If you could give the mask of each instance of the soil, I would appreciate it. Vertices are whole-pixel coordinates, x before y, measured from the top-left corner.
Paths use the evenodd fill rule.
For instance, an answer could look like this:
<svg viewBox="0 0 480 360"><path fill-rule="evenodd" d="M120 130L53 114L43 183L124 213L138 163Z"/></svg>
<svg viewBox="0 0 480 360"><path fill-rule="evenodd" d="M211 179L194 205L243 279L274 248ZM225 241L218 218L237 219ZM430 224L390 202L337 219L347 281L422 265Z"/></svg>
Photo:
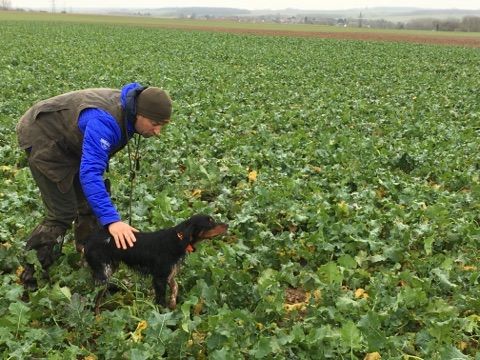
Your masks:
<svg viewBox="0 0 480 360"><path fill-rule="evenodd" d="M480 48L480 37L460 36L439 34L417 35L382 32L380 30L376 32L319 32L282 30L246 29L242 29L214 26L190 26L180 25L171 27L184 29L188 30L222 32L241 34L246 34L268 36L280 36L303 37L333 39L350 40L375 41L402 42L407 42L423 44L431 44L453 46L471 47Z"/></svg>
<svg viewBox="0 0 480 360"><path fill-rule="evenodd" d="M287 288L285 292L285 303L288 304L293 304L302 303L306 301L306 291L300 288Z"/></svg>

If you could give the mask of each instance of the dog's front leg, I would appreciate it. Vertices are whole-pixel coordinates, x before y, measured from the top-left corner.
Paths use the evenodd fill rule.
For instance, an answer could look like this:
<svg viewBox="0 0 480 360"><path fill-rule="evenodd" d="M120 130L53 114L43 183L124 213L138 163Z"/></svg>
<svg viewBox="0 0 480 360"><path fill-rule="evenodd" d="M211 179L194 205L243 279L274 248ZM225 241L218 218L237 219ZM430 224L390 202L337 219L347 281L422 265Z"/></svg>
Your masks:
<svg viewBox="0 0 480 360"><path fill-rule="evenodd" d="M153 277L153 282L155 293L155 297L156 303L164 307L166 306L166 302L165 297L166 291L167 277L157 275Z"/></svg>
<svg viewBox="0 0 480 360"><path fill-rule="evenodd" d="M105 294L107 290L107 284L105 284L102 289L98 292L95 298L95 306L94 311L95 315L100 315L100 309L101 303Z"/></svg>
<svg viewBox="0 0 480 360"><path fill-rule="evenodd" d="M170 288L171 292L170 296L169 307L172 311L176 308L177 300L178 289L178 285L175 279L175 278L177 274L179 265L177 264L172 267L172 269L170 274L168 277L168 284Z"/></svg>

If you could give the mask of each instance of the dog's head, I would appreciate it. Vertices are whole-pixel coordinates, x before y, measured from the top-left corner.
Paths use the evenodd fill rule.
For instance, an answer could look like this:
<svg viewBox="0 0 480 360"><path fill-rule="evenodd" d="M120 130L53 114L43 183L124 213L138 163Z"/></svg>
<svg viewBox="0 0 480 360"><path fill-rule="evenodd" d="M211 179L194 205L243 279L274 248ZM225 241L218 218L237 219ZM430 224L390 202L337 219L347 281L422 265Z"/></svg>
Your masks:
<svg viewBox="0 0 480 360"><path fill-rule="evenodd" d="M195 249L194 245L200 241L205 239L209 239L224 234L228 228L228 224L222 223L218 223L211 217L207 215L195 215L180 224L176 226L177 235L180 240L186 244L187 251L194 251Z"/></svg>

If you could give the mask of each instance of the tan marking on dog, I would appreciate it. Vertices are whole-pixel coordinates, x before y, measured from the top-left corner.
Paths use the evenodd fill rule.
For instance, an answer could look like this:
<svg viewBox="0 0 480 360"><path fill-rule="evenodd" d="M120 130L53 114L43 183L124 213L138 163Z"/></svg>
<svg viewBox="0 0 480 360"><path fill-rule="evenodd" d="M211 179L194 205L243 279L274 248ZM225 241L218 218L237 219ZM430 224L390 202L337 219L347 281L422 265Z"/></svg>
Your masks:
<svg viewBox="0 0 480 360"><path fill-rule="evenodd" d="M228 226L224 225L219 225L210 230L201 232L199 236L200 238L205 239L212 238L216 236L220 235L226 232L228 228Z"/></svg>
<svg viewBox="0 0 480 360"><path fill-rule="evenodd" d="M171 291L170 297L169 308L172 310L176 308L176 304L178 292L178 285L175 279L176 276L179 269L179 265L175 264L172 268L170 275L168 277L167 281Z"/></svg>

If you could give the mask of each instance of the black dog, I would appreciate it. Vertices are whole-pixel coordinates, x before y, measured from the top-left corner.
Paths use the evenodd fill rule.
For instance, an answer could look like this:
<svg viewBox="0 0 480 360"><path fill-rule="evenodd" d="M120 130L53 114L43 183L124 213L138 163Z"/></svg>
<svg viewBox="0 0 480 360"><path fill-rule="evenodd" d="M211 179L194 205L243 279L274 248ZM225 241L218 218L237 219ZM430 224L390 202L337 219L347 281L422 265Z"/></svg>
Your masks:
<svg viewBox="0 0 480 360"><path fill-rule="evenodd" d="M167 282L171 290L169 306L173 310L176 306L176 300L178 288L175 278L179 264L187 252L195 251L195 246L199 241L223 234L227 231L229 225L222 223L216 223L210 216L202 215L195 215L174 227L149 233L143 232L135 233L136 241L132 247L125 250L117 248L114 241L107 232L103 230L92 235L86 240L84 250L86 259L93 272L94 280L98 283L106 284L108 279L118 266L122 262L144 274L152 275L156 302L164 307ZM97 295L95 312L99 312L100 299L104 295L106 288Z"/></svg>

